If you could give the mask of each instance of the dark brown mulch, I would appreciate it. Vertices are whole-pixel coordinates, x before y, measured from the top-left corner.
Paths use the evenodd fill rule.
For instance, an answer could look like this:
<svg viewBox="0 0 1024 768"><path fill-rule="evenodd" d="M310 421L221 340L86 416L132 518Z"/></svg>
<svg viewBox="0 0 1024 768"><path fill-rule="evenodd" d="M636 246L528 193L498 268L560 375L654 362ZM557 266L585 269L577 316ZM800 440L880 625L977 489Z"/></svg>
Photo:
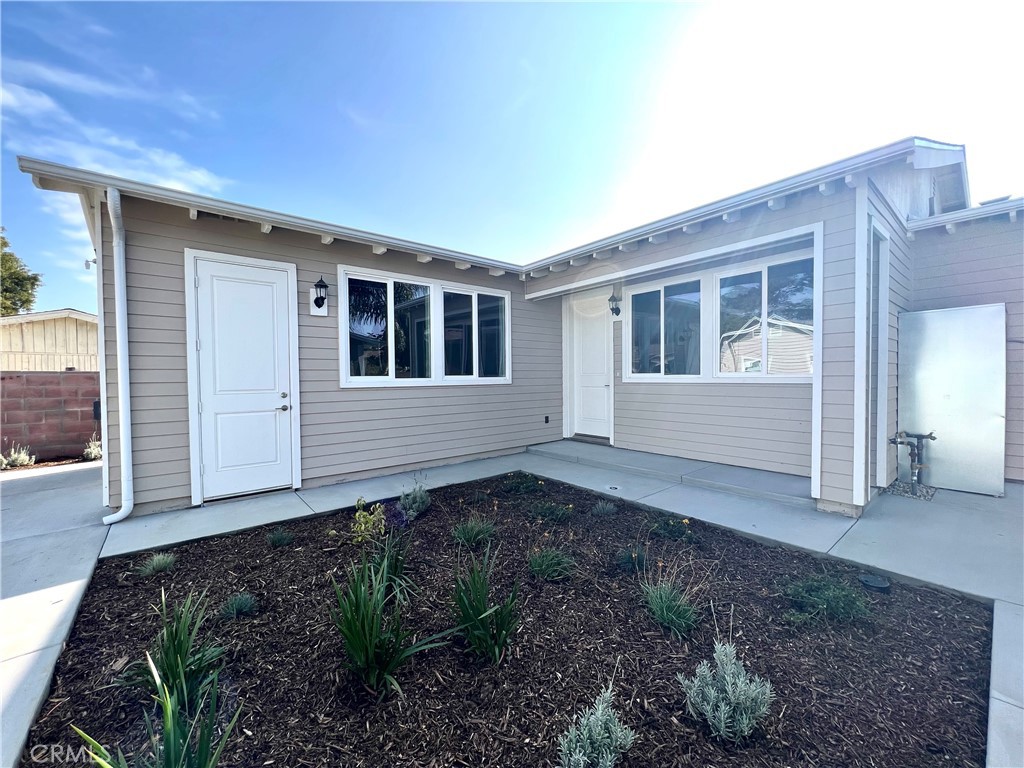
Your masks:
<svg viewBox="0 0 1024 768"><path fill-rule="evenodd" d="M334 598L330 577L340 578L358 549L346 541L351 511L289 524L295 543L273 551L263 529L178 546L175 569L147 580L132 573L145 554L100 562L28 745L78 742L68 727L74 722L103 743L138 748L146 695L110 685L126 662L141 657L158 629L151 607L165 588L171 600L180 600L191 590L207 590L213 609L229 595L243 590L257 596L263 609L254 619L209 623L209 634L230 650L222 685L229 703L244 709L222 764L237 766L547 766L557 763L557 738L615 674L616 707L639 736L622 766L983 766L985 754L991 611L978 603L937 591L894 584L890 595L870 593L871 617L849 624L795 627L783 617L790 607L779 588L793 578L825 573L857 586L855 568L762 544L693 520L693 541L650 538L649 564L679 562L700 591L701 623L685 641L672 640L647 615L635 575L614 570L610 563L616 550L647 539L657 514L620 501L615 517L591 516L594 494L550 481L535 495L502 495L500 478L433 491L433 506L413 524L409 569L421 592L409 610L407 623L424 637L452 625L451 591L460 554L450 535L453 524L475 508L498 523L497 587L500 594L520 580L522 623L509 656L499 668L482 665L457 644L420 654L398 674L405 697L393 695L378 704L344 672L342 642L328 615ZM765 724L742 746L722 746L687 713L676 673L691 674L699 661L711 656L715 636L732 636L749 671L770 678L779 696ZM574 555L579 574L567 582L541 583L530 577L525 556L536 546L559 546ZM530 511L544 498L575 507L568 523L544 523Z"/></svg>

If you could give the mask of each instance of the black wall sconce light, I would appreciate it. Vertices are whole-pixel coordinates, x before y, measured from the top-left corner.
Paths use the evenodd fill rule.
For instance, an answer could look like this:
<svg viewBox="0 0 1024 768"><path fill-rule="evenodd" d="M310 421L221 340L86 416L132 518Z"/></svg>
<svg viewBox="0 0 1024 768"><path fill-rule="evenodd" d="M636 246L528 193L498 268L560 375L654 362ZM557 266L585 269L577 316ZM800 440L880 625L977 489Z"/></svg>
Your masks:
<svg viewBox="0 0 1024 768"><path fill-rule="evenodd" d="M610 310L613 316L619 316L621 312L621 309L619 305L620 297L616 296L615 292L613 287L612 293L608 300Z"/></svg>
<svg viewBox="0 0 1024 768"><path fill-rule="evenodd" d="M328 311L326 303L329 286L321 275L320 279L310 288L310 314L317 316L328 316Z"/></svg>
<svg viewBox="0 0 1024 768"><path fill-rule="evenodd" d="M324 280L322 275L319 280L314 285L316 292L314 303L317 308L323 308L327 298L328 285Z"/></svg>

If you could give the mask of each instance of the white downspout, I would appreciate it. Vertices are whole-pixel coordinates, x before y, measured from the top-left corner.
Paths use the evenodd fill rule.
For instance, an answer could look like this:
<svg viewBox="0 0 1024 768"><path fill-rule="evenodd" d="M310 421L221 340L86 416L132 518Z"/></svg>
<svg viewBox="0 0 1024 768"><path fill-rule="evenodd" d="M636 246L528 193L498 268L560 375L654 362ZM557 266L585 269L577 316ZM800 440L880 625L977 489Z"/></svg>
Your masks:
<svg viewBox="0 0 1024 768"><path fill-rule="evenodd" d="M113 232L114 296L116 339L116 360L119 425L120 478L122 506L120 510L103 518L102 522L108 525L124 520L132 513L134 506L134 480L132 442L127 309L125 250L125 236L120 193L116 188L107 187L107 204Z"/></svg>

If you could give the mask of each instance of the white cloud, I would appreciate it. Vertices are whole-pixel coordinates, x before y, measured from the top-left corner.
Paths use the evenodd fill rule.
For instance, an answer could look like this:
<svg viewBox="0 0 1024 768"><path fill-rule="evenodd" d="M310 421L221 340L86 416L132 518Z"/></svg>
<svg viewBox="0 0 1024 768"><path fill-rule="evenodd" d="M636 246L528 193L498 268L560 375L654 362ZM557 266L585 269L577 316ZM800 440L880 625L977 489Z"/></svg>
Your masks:
<svg viewBox="0 0 1024 768"><path fill-rule="evenodd" d="M55 119L65 123L71 117L48 95L38 90L27 88L12 83L0 84L0 98L2 98L4 115L17 115L26 119L34 121L43 119L50 120Z"/></svg>

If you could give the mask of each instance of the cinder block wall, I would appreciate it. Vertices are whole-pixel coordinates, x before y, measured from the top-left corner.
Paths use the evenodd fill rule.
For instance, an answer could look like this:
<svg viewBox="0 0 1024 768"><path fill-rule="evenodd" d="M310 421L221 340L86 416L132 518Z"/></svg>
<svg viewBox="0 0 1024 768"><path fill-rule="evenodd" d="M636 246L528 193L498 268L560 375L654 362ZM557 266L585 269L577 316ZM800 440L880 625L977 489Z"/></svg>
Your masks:
<svg viewBox="0 0 1024 768"><path fill-rule="evenodd" d="M0 429L0 442L5 452L14 444L27 445L39 461L56 458L80 456L92 433L100 433L100 423L93 420L93 403L99 396L99 372L1 372L0 377L0 410L3 414Z"/></svg>

